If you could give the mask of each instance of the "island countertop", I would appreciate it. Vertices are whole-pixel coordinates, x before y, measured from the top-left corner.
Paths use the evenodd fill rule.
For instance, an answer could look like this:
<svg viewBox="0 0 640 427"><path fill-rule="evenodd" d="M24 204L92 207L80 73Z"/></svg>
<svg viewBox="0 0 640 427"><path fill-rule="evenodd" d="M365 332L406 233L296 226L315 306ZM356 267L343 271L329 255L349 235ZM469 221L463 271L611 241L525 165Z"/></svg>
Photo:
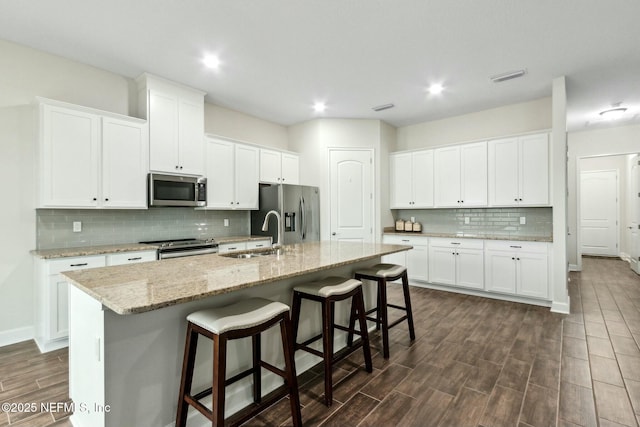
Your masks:
<svg viewBox="0 0 640 427"><path fill-rule="evenodd" d="M70 283L83 291L117 314L125 315L145 312L285 279L376 258L388 254L409 250L412 246L383 244L323 241L283 246L284 255L270 255L246 259L237 259L217 254L213 254L146 262L137 264L96 268L62 273Z"/></svg>

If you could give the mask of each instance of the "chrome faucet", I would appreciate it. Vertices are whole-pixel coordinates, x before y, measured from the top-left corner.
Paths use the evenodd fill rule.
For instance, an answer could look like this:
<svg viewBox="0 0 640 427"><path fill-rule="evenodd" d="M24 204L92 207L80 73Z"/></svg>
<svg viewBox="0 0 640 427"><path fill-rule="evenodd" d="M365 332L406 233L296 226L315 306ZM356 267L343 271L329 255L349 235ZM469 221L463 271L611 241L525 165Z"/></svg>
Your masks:
<svg viewBox="0 0 640 427"><path fill-rule="evenodd" d="M268 231L268 222L269 218L272 214L276 216L278 229L277 232L277 238L276 242L271 245L275 248L280 248L281 244L282 223L281 216L278 212L274 210L270 210L266 215L262 227L262 231Z"/></svg>

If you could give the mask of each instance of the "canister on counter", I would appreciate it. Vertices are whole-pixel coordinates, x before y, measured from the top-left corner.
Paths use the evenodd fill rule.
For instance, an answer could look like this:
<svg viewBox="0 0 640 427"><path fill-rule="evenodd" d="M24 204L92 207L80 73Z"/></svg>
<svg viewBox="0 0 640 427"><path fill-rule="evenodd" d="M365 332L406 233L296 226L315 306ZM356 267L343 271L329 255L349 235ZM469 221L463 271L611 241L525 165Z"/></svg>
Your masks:
<svg viewBox="0 0 640 427"><path fill-rule="evenodd" d="M404 220L398 219L395 224L395 230L398 231L404 231Z"/></svg>
<svg viewBox="0 0 640 427"><path fill-rule="evenodd" d="M404 231L412 231L413 229L413 223L410 221L408 220L404 222Z"/></svg>
<svg viewBox="0 0 640 427"><path fill-rule="evenodd" d="M415 222L414 224L413 222L412 231L415 232L421 232L422 230L422 228L421 223L417 222Z"/></svg>

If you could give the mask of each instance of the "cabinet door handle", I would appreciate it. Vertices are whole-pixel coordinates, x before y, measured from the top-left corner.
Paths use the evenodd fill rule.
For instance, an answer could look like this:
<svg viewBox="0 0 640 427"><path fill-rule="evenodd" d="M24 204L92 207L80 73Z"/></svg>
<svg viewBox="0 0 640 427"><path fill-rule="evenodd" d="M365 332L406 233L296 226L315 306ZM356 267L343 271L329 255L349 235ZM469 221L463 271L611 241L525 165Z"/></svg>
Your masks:
<svg viewBox="0 0 640 427"><path fill-rule="evenodd" d="M133 261L140 260L143 258L141 257L134 257L132 258L128 258L128 261Z"/></svg>
<svg viewBox="0 0 640 427"><path fill-rule="evenodd" d="M179 169L179 166L177 165L176 164L175 169Z"/></svg>
<svg viewBox="0 0 640 427"><path fill-rule="evenodd" d="M519 198L514 198L514 202L515 200L517 203L518 199Z"/></svg>
<svg viewBox="0 0 640 427"><path fill-rule="evenodd" d="M400 241L404 242L408 242L411 240L407 240L403 239Z"/></svg>
<svg viewBox="0 0 640 427"><path fill-rule="evenodd" d="M183 168L183 166L180 166L179 169L182 170Z"/></svg>
<svg viewBox="0 0 640 427"><path fill-rule="evenodd" d="M513 260L515 260L515 257L510 258Z"/></svg>
<svg viewBox="0 0 640 427"><path fill-rule="evenodd" d="M79 263L77 264L71 264L70 267L75 267L86 266L89 264L87 263Z"/></svg>
<svg viewBox="0 0 640 427"><path fill-rule="evenodd" d="M521 248L521 246L513 245L509 247L514 248L519 248L517 249Z"/></svg>
<svg viewBox="0 0 640 427"><path fill-rule="evenodd" d="M452 245L459 245L462 243L458 242L451 242Z"/></svg>
<svg viewBox="0 0 640 427"><path fill-rule="evenodd" d="M517 261L520 261L520 258L516 258Z"/></svg>
<svg viewBox="0 0 640 427"><path fill-rule="evenodd" d="M95 197L91 200L96 201L97 201L97 197L96 199Z"/></svg>
<svg viewBox="0 0 640 427"><path fill-rule="evenodd" d="M255 247L262 247L265 245L260 244L256 244Z"/></svg>
<svg viewBox="0 0 640 427"><path fill-rule="evenodd" d="M109 201L109 198L105 198L105 201Z"/></svg>

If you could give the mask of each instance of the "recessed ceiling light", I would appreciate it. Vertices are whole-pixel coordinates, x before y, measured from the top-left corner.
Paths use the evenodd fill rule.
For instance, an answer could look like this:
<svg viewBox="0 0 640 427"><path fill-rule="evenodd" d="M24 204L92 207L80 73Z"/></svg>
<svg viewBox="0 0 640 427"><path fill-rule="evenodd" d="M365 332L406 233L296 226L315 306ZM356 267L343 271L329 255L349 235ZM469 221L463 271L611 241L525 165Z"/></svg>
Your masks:
<svg viewBox="0 0 640 427"><path fill-rule="evenodd" d="M213 69L218 69L220 65L220 61L218 57L214 55L207 55L203 58L203 62L206 67Z"/></svg>
<svg viewBox="0 0 640 427"><path fill-rule="evenodd" d="M527 71L525 70L527 69L522 69L520 70L514 71L500 74L492 76L490 78L494 83L498 83L509 80L521 77L525 75Z"/></svg>
<svg viewBox="0 0 640 427"><path fill-rule="evenodd" d="M315 104L314 102L313 108L315 112L320 113L324 112L326 109L326 104L323 102L316 102Z"/></svg>
<svg viewBox="0 0 640 427"><path fill-rule="evenodd" d="M623 107L616 107L618 108L613 108L602 111L598 114L602 117L608 120L614 120L618 119L624 115L624 114L627 110L627 108Z"/></svg>
<svg viewBox="0 0 640 427"><path fill-rule="evenodd" d="M428 88L428 92L432 95L436 95L441 94L444 88L441 84L433 84Z"/></svg>

